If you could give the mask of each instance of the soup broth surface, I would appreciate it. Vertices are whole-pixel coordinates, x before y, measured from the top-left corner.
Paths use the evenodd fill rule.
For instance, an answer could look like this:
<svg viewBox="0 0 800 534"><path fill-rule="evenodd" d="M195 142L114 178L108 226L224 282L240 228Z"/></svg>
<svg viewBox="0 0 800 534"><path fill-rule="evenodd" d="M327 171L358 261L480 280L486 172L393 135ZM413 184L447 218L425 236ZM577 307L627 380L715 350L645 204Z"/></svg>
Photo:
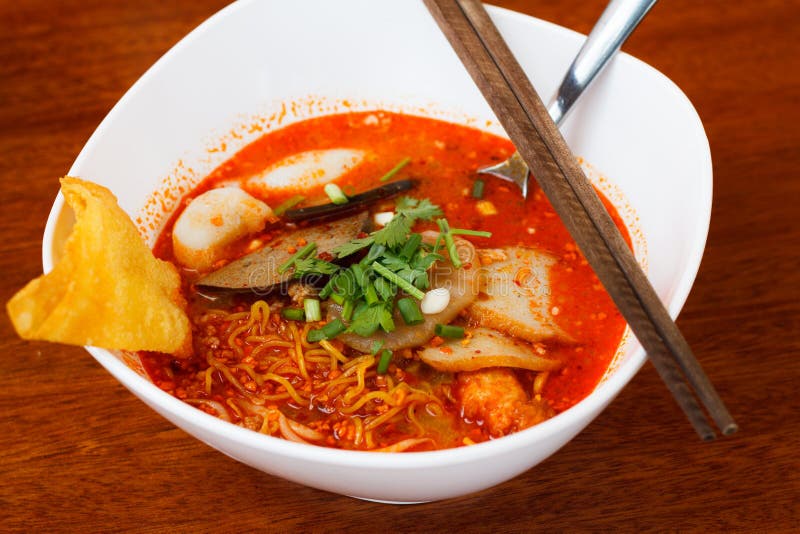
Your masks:
<svg viewBox="0 0 800 534"><path fill-rule="evenodd" d="M172 226L186 204L208 189L235 184L273 208L293 197L303 195L302 207L330 202L321 185L269 189L249 186L246 180L290 156L313 150L347 149L364 151L364 160L334 181L349 196L383 185L379 179L403 159L411 158L390 180L414 178L419 184L406 195L438 204L451 227L492 232L490 237L461 236L480 250L507 247L535 248L556 258L550 270L550 311L558 327L571 336L571 343L546 339L531 346L563 366L546 374L516 368L511 372L530 402L542 402L556 415L587 396L603 376L621 341L626 324L534 180L527 201L513 184L475 173L478 168L507 159L515 149L508 140L476 129L423 117L377 111L331 115L298 122L264 135L215 170L186 198L157 241L155 254L179 266L193 326L194 354L185 360L158 353L140 354L147 373L160 388L210 414L262 433L324 446L358 450L394 450L417 451L464 446L499 437L483 419L470 417L459 395L457 373L436 371L418 358L418 348L395 351L386 374L377 373L378 356L360 353L333 338L328 344L343 357L338 359L324 346L304 340L309 330L318 326L283 318L280 312L292 295L245 293L209 296L196 290L195 283L204 273L180 267L172 248ZM280 220L241 240L216 268L292 231L292 227ZM615 208L603 197L605 205L629 243L630 238ZM386 199L370 207L372 213L393 210L395 199ZM438 228L433 222L422 221L413 228L417 232ZM484 181L482 198L474 198L473 191L477 179ZM476 325L461 317L455 321L468 331Z"/></svg>

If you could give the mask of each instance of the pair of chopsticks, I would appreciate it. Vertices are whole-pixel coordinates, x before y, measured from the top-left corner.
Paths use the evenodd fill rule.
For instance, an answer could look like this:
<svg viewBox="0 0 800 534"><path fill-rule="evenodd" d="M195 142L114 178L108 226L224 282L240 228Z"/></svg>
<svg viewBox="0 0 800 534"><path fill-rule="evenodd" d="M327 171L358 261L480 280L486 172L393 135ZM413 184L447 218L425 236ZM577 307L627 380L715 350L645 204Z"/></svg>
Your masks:
<svg viewBox="0 0 800 534"><path fill-rule="evenodd" d="M659 374L702 439L711 441L716 435L697 399L701 402L724 436L734 433L738 428L680 332L659 299L577 162L533 87L480 2L476 0L424 0L426 5L531 170L538 183L642 345Z"/></svg>

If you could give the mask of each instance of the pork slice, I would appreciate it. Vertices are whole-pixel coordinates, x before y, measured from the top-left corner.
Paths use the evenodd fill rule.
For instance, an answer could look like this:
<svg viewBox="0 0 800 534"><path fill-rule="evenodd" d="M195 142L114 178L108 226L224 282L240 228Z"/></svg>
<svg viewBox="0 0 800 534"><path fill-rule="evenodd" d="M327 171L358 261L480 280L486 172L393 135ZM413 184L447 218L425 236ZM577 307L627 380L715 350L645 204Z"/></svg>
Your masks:
<svg viewBox="0 0 800 534"><path fill-rule="evenodd" d="M280 274L278 268L294 254L289 250L301 248L301 243L316 243L316 255L325 252L329 252L339 245L349 242L361 232L368 220L368 212L364 211L356 215L332 222L299 229L283 234L257 251L247 255L199 279L195 284L197 288L221 291L255 291L261 293L266 293L278 286L288 283L292 276L292 268Z"/></svg>

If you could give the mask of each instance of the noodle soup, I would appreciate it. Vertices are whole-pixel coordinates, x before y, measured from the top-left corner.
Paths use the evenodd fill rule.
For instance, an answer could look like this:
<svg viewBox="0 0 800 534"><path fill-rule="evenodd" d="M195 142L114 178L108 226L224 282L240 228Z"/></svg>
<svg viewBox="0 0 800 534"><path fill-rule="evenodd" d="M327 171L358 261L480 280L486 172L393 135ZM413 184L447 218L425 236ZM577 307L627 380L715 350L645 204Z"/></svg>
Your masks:
<svg viewBox="0 0 800 534"><path fill-rule="evenodd" d="M471 128L421 117L377 111L331 115L302 121L264 135L211 173L184 201L155 244L156 256L179 265L193 329L193 352L187 359L156 353L140 354L146 371L158 387L205 412L254 431L299 442L344 449L380 451L424 451L470 445L522 430L566 410L592 392L614 356L626 325L541 191L535 185L526 201L512 184L476 174L476 169L508 157L515 150L508 140ZM254 209L254 228L247 227L234 204ZM604 203L627 239L627 233L612 205ZM207 237L211 246L197 245L197 234Z"/></svg>

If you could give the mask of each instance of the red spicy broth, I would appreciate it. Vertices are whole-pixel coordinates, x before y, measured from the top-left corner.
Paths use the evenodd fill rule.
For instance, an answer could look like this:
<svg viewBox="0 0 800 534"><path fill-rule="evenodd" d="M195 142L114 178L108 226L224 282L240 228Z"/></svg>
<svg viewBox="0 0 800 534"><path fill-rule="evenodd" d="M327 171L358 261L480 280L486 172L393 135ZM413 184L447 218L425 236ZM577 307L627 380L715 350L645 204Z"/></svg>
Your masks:
<svg viewBox="0 0 800 534"><path fill-rule="evenodd" d="M378 111L331 115L298 122L269 133L244 148L204 179L186 201L224 181L244 180L288 156L309 150L344 148L365 150L368 158L335 181L350 195L379 186L379 178L407 156L412 160L393 179L413 177L420 183L409 195L438 204L452 227L491 231L492 238L469 238L477 248L520 246L543 250L558 259L551 269L551 311L559 327L575 337L575 344L547 343L548 357L562 360L563 368L550 374L539 395L558 414L587 396L601 379L616 352L626 324L540 189L533 183L528 199L523 199L515 186L492 177L480 176L486 182L482 200L470 196L478 168L511 156L515 147L506 139L472 128L422 117ZM210 368L202 354L208 347L199 345L205 328L216 331L199 318L218 303L211 303L196 294L192 285L199 273L183 268L181 272L193 324L196 354L187 360L149 353L142 354L143 365L155 384L181 399L212 399L213 403L194 402L200 409L250 428L264 431L268 417L288 417L312 428L324 437L313 442L325 446L374 451L420 432L417 423L421 421L430 439L406 450L424 450L454 447L494 438L480 421L466 420L448 388L453 376L432 370L414 357L413 351L393 360L389 379L413 385L424 384L441 397L441 405L430 413L420 408L415 415L401 414L382 433L375 433L371 443L355 440L359 423L346 422L360 414L342 414L339 405L328 398L304 407L277 384L246 386L257 393L264 388L269 399L283 395L285 399L265 401L272 411L252 420L235 403L248 393L230 384L230 378ZM249 192L273 207L293 196L303 194L306 206L328 201L321 187L303 190L295 188ZM157 241L154 252L160 258L177 263L172 252L171 228L179 214L175 214ZM285 230L279 224L243 241L237 255L243 255L255 240L264 243ZM601 196L611 216L629 243L630 237L613 205ZM245 313L253 302L233 299L223 302L233 312ZM528 391L537 373L519 370L515 374ZM314 391L313 376L293 385ZM244 369L234 368L245 384L251 384ZM331 371L320 370L319 380L330 380ZM371 388L385 387L377 376L372 378ZM358 356L339 344L338 349L351 358ZM385 201L377 210L393 206L393 201ZM276 332L287 325L271 324Z"/></svg>

